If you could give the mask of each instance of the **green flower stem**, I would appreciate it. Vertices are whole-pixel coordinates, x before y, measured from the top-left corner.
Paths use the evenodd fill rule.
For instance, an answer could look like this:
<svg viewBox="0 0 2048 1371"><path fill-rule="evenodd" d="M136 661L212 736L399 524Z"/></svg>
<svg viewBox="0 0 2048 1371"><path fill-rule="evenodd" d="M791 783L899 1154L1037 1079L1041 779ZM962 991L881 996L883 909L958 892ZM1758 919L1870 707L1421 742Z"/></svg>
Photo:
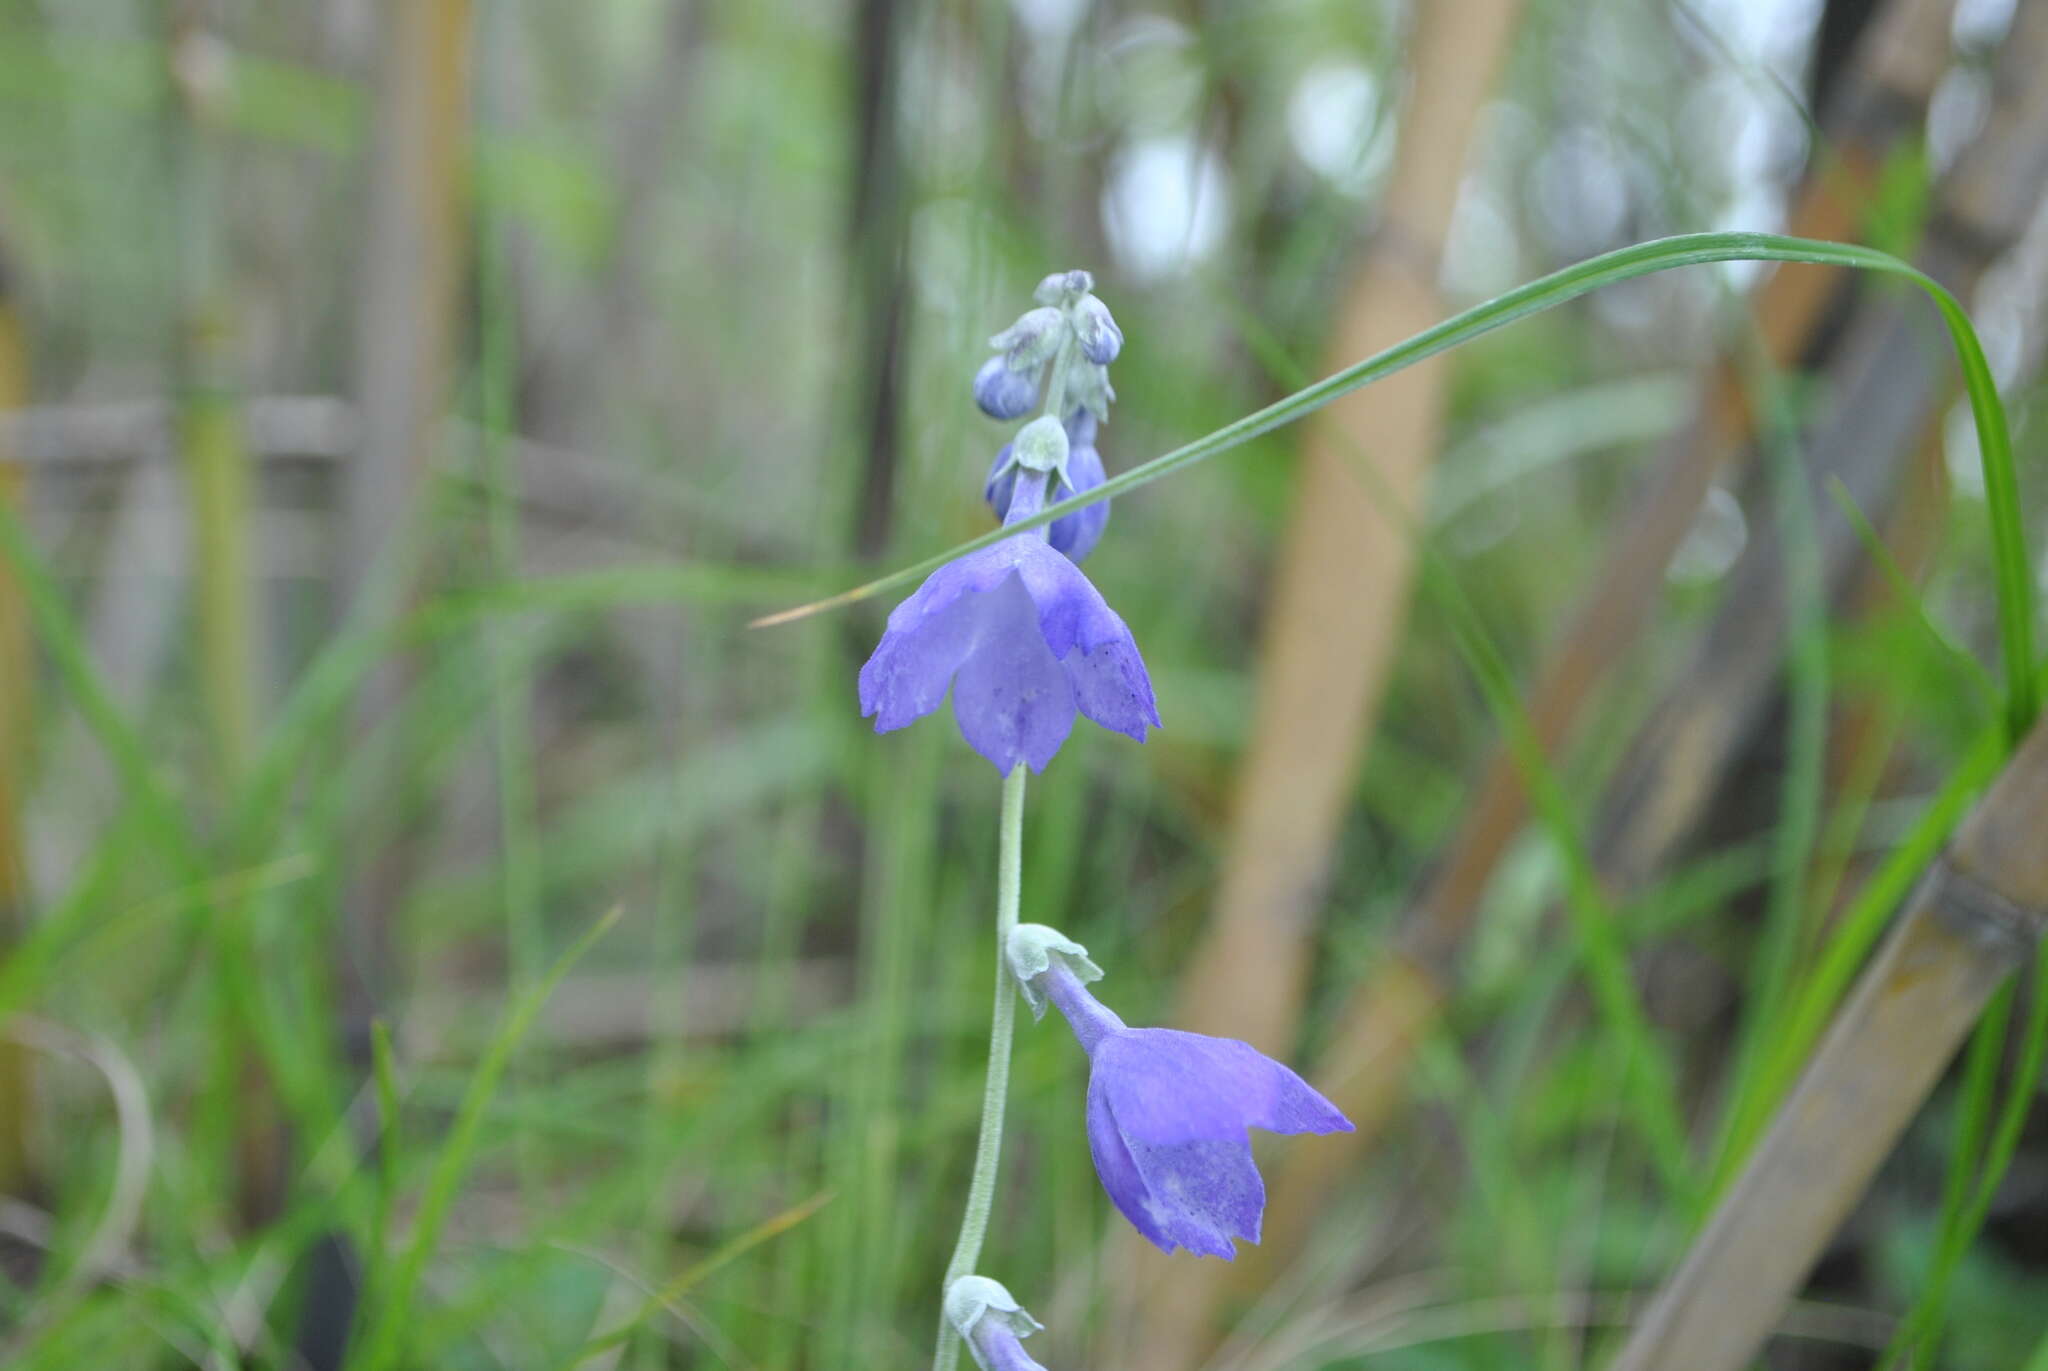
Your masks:
<svg viewBox="0 0 2048 1371"><path fill-rule="evenodd" d="M1006 962L1007 939L1018 922L1021 886L1022 821L1027 768L1020 762L1004 780L1000 826L997 895L996 975L988 1070L985 1083L981 1124L970 1188L959 1236L941 1288L942 1307L933 1371L954 1371L961 1339L943 1314L943 1294L957 1280L975 1272L992 1207L1000 1156L1014 1024L1015 986Z"/></svg>

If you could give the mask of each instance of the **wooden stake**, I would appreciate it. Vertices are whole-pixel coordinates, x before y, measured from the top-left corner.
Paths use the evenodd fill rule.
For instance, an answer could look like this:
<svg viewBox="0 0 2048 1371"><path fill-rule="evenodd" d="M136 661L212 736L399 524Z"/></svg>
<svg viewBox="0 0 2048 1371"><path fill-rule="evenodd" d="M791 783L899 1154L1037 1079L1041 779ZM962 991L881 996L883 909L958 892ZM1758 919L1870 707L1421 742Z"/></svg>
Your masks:
<svg viewBox="0 0 2048 1371"><path fill-rule="evenodd" d="M1959 829L1947 856L1926 877L1770 1129L1681 1265L1635 1330L1611 1371L1683 1367L1690 1371L1734 1371L1747 1365L2001 983L2029 960L2048 925L2048 845L2040 841L2048 804L2048 724L2037 725L2000 780Z"/></svg>

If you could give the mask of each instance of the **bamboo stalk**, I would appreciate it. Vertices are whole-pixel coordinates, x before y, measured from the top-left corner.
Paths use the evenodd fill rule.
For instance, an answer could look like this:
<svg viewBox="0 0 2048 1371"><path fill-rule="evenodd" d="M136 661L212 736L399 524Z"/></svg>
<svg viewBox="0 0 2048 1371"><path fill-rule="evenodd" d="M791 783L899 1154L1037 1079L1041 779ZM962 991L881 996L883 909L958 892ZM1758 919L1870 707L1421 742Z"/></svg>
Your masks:
<svg viewBox="0 0 2048 1371"><path fill-rule="evenodd" d="M452 377L466 225L470 7L467 0L387 0L383 6L380 86L358 344L361 445L355 460L347 464L339 582L350 608L360 608L373 584L381 590L439 432L438 422ZM405 874L400 856L387 851L365 867L347 901L351 969L343 989L352 1046L366 1050L369 1019L391 976L389 910ZM405 694L406 670L394 662L367 683L358 702L365 721L388 714Z"/></svg>
<svg viewBox="0 0 2048 1371"><path fill-rule="evenodd" d="M1497 864L1528 818L1528 801L1513 754L1503 743L1485 763L1466 819L1414 906L1398 942L1347 1001L1315 1082L1358 1124L1357 1132L1286 1150L1270 1191L1264 1244L1239 1264L1239 1289L1261 1289L1297 1253L1337 1177L1356 1167L1395 1108L1414 1047L1455 985L1455 957ZM1693 421L1670 441L1610 547L1587 595L1541 669L1526 706L1532 729L1547 752L1561 747L1605 676L1660 603L1663 571L1718 472L1745 455L1756 426L1737 372L1725 362L1707 379ZM1809 181L1793 211L1793 232L1824 238L1854 238L1893 151L1917 138L1932 91L1945 68L1951 0L1899 0L1870 29L1829 130L1835 164ZM1793 365L1824 330L1844 282L1838 273L1800 269L1771 274L1756 297L1756 324L1764 352L1779 365Z"/></svg>
<svg viewBox="0 0 2048 1371"><path fill-rule="evenodd" d="M2048 814L2048 724L2038 725L1906 906L1906 912L1845 1005L1803 1077L1693 1247L1634 1330L1612 1371L1683 1367L1691 1371L1734 1371L1751 1359L1999 986L2028 960L2048 927L2048 846L2039 842L2043 817Z"/></svg>
<svg viewBox="0 0 2048 1371"><path fill-rule="evenodd" d="M1334 403L1309 423L1294 513L1281 548L1259 665L1252 739L1242 765L1215 911L1183 981L1176 1021L1193 1030L1224 1033L1284 1055L1294 1035L1328 865L1403 625L1415 551L1404 530L1416 522L1440 440L1448 362L1439 358ZM1376 231L1339 309L1325 353L1334 370L1432 324L1443 315L1436 271L1477 123L1523 6L1519 0L1473 0L1459 6L1419 6L1411 39L1412 101L1403 113L1394 167ZM1205 1265L1195 1273L1132 1241L1135 1288L1141 1292L1126 1359L1135 1367L1156 1371L1192 1364L1209 1341L1225 1274Z"/></svg>
<svg viewBox="0 0 2048 1371"><path fill-rule="evenodd" d="M207 0L187 0L174 11L166 50L180 222L179 293L181 317L176 360L178 446L189 488L199 675L210 737L216 796L229 796L242 775L256 737L256 608L250 548L252 465L243 442L237 399L234 308L224 256L221 206L231 203L216 132L226 88L220 44ZM227 988L236 978L224 976L216 1018L219 1030L212 1094L221 1103L203 1116L232 1132L228 1164L242 1220L252 1228L268 1222L283 1204L285 1147L275 1096L263 1068L246 1007ZM231 914L218 920L220 957L246 963L251 954L241 941L242 919Z"/></svg>

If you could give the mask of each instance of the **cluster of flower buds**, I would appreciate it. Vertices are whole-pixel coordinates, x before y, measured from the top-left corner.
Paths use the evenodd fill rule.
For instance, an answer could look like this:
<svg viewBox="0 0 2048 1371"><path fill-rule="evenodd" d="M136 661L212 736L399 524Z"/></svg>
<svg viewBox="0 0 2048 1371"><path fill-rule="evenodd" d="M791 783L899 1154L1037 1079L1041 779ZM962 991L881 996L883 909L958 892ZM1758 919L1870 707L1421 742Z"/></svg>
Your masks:
<svg viewBox="0 0 2048 1371"><path fill-rule="evenodd" d="M981 367L972 384L976 402L990 417L1006 421L1020 418L1038 405L1041 374L1071 340L1085 365L1069 371L1067 399L1103 420L1114 397L1106 371L1122 350L1123 335L1106 305L1092 294L1093 277L1082 269L1045 276L1033 293L1038 305L989 341L996 354Z"/></svg>
<svg viewBox="0 0 2048 1371"><path fill-rule="evenodd" d="M1105 500L943 566L891 614L886 632L859 676L861 707L880 732L902 727L936 709L951 689L956 720L966 741L1005 775L1022 763L1040 772L1063 744L1078 714L1140 741L1159 721L1148 673L1130 632L1077 565L1099 542L1109 517ZM1037 306L990 340L996 353L977 373L972 389L982 410L999 419L1019 419L1045 396L1045 411L998 451L985 479L985 497L1005 526L1031 518L1049 502L1098 488L1106 478L1095 435L1114 398L1106 367L1121 351L1123 335L1084 270L1048 275L1036 289Z"/></svg>

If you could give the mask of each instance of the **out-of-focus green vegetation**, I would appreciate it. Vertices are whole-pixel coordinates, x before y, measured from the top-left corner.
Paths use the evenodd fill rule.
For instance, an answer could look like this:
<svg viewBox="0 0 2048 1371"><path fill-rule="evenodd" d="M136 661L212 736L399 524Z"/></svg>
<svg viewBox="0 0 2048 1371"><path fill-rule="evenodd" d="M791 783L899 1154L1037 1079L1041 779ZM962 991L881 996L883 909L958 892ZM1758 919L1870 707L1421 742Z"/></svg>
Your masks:
<svg viewBox="0 0 2048 1371"><path fill-rule="evenodd" d="M972 370L1045 270L1089 266L1128 336L1102 451L1113 474L1210 432L1311 380L1379 208L1408 90L1410 14L1401 4L944 6L725 0L0 1L0 312L23 346L0 350L0 455L22 491L0 522L0 707L27 720L1 764L0 1361L17 1367L882 1367L925 1358L981 1107L998 784L942 716L878 739L857 716L853 680L887 605L756 631L746 624L984 532L980 484L1004 431L972 408ZM1917 598L1806 585L1764 707L1729 744L1715 798L1666 862L1604 894L1618 967L1670 1065L1683 1174L1663 1172L1636 1039L1603 999L1560 831L1590 833L1731 596L1742 551L1833 506L1792 478L1830 417L1825 329L1812 370L1751 381L1784 402L1771 452L1716 484L1658 596L1554 761L1558 803L1517 837L1452 958L1458 981L1382 1141L1325 1199L1306 1254L1256 1299L1227 1302L1219 1368L1593 1367L1683 1250L1725 1162L1745 1066L1768 1081L1857 893L1949 785L1958 810L1994 770L2003 672L1984 488L1966 416L1923 447L1880 526ZM1533 677L1715 357L1749 349L1755 267L1697 267L1628 281L1460 348L1421 543L1428 558L1323 895L1298 1051L1312 1068L1464 818L1509 695ZM1813 111L1815 67L1847 69L1820 35L1884 4L1533 2L1523 13L1439 262L1446 314L1596 252L1680 231L1781 228L1787 200L1835 151ZM1286 427L1120 501L1089 571L1144 646L1167 727L1143 747L1083 726L1029 794L1022 914L1087 942L1131 1022L1163 1022L1207 919L1251 721L1271 566L1288 527L1300 429ZM1081 1053L1055 1022L1019 1025L1003 1177L985 1262L1048 1323L1039 1360L1079 1368L1126 1318L1122 1236L1086 1156ZM1942 1263L1943 1181L1975 1096L1940 1090L1819 1267L1770 1366L1867 1366ZM2048 1149L2034 1123L1954 1278L1942 1365L1989 1371L2048 1355ZM2006 11L1960 4L1934 96L1856 237L1911 256L1934 213L1937 180L1981 134ZM2022 509L2040 526L2042 238L2030 232L1969 298L2013 424ZM410 106L389 34L401 4L434 10L461 40ZM391 203L446 216L453 256L370 224ZM401 507L351 492L376 451L403 477ZM423 120L441 120L456 154L405 180ZM1953 385L1946 344L1929 321L1923 374ZM1983 1052L1999 1101L2039 1090Z"/></svg>

